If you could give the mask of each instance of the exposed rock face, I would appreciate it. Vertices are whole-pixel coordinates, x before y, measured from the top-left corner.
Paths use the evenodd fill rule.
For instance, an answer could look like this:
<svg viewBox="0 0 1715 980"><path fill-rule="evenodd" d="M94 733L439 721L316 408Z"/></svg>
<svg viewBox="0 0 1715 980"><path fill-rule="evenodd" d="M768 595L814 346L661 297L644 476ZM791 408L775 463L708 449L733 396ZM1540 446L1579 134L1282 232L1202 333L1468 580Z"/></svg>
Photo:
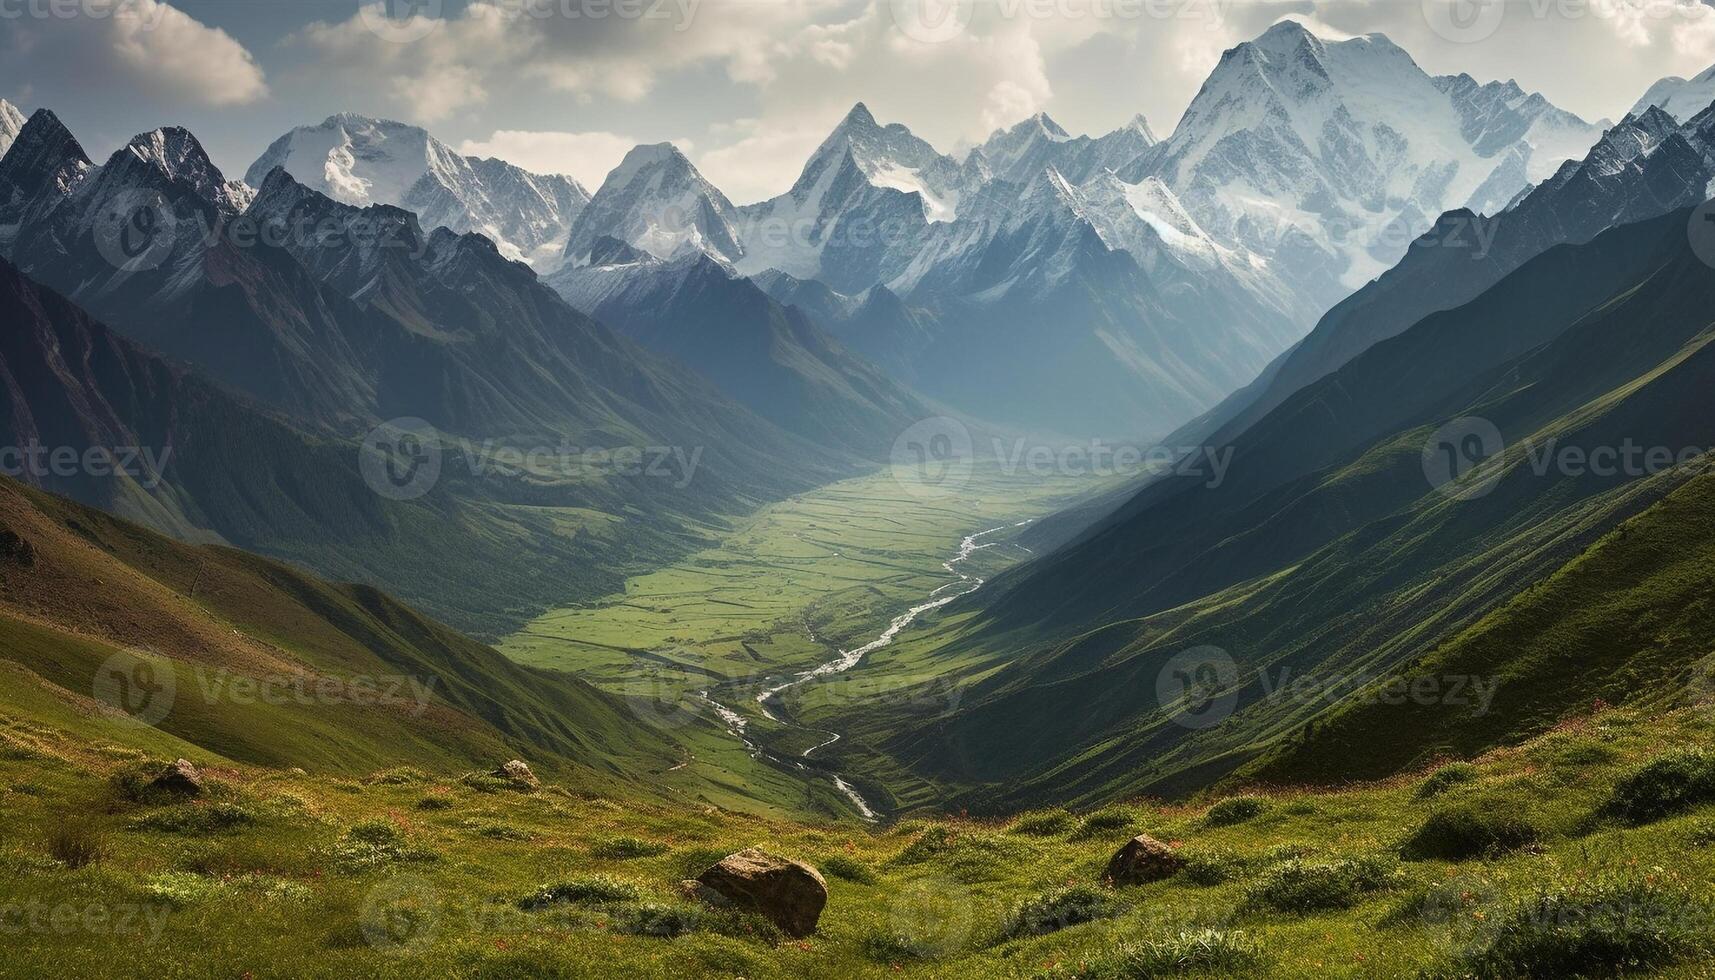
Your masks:
<svg viewBox="0 0 1715 980"><path fill-rule="evenodd" d="M817 870L804 863L770 854L756 848L748 848L727 857L701 874L696 880L737 907L759 913L772 921L791 937L802 937L813 934L828 897L826 883Z"/></svg>
<svg viewBox="0 0 1715 980"><path fill-rule="evenodd" d="M35 563L35 549L29 541L10 529L0 525L0 564L10 564L25 567L33 567Z"/></svg>
<svg viewBox="0 0 1715 980"><path fill-rule="evenodd" d="M1166 879L1178 873L1186 864L1185 859L1176 854L1169 846L1147 835L1138 835L1121 848L1111 859L1104 876L1116 884L1139 884Z"/></svg>
<svg viewBox="0 0 1715 980"><path fill-rule="evenodd" d="M500 778L506 779L519 788L530 789L535 789L539 787L539 781L527 764L520 760L510 760L492 774Z"/></svg>
<svg viewBox="0 0 1715 980"><path fill-rule="evenodd" d="M176 795L193 797L202 795L205 789L202 774L189 760L179 758L164 772L149 784L154 789Z"/></svg>

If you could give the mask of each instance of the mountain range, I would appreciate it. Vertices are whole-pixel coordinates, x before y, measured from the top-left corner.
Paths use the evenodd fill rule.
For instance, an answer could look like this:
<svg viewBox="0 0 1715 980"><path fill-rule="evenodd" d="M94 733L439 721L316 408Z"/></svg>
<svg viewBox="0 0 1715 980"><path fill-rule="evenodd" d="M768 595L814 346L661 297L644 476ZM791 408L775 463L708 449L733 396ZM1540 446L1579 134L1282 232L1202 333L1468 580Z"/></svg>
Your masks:
<svg viewBox="0 0 1715 980"><path fill-rule="evenodd" d="M51 112L33 115L0 166L0 187L14 231L0 246L23 273L59 290L131 341L188 364L247 407L198 416L194 430L155 438L225 440L201 427L250 416L279 418L288 429L269 439L342 447L347 466L314 465L292 453L273 453L192 495L169 481L154 492L178 497L171 508L135 512L181 534L189 526L257 550L304 561L329 574L378 582L466 627L493 630L570 595L611 589L629 562L690 547L685 522L744 511L761 501L851 471L852 458L793 436L733 402L693 370L654 355L579 313L481 235L423 231L412 213L380 204L365 210L330 200L275 170L258 191L222 177L190 134L178 129L142 134L96 168ZM282 480L301 485L304 473L354 471L365 431L399 417L422 419L464 471L449 472L429 506L464 529L460 535L406 534L401 519L354 485L345 502L327 506L259 505ZM600 452L624 446L678 448L681 472L669 480L645 472L569 467L509 475L482 464L498 451L566 447ZM116 256L114 215L133 217L139 202L162 223L139 263ZM400 555L444 546L465 549L486 569L482 576L441 574L449 565ZM141 429L129 394L85 399L120 407L118 421ZM624 534L593 514L630 515Z"/></svg>
<svg viewBox="0 0 1715 980"><path fill-rule="evenodd" d="M590 202L590 195L570 176L532 174L506 162L460 155L419 127L342 112L315 126L299 127L277 139L246 171L245 182L258 189L274 167L284 167L305 185L337 201L358 206L391 205L415 212L427 228L444 227L459 233L478 233L490 239L503 255L547 270L557 264L575 219Z"/></svg>
<svg viewBox="0 0 1715 980"><path fill-rule="evenodd" d="M1701 527L1709 498L1703 453L1715 434L1696 406L1709 374L1707 312L1714 282L1690 218L1709 179L1708 112L1682 125L1654 108L1611 129L1584 160L1567 164L1500 214L1492 236L1455 238L1449 229L1470 212L1442 216L1443 234L1418 241L1403 263L1333 312L1273 376L1284 393L1230 421L1217 437L1232 463L1219 486L1168 477L1023 539L1045 552L961 604L981 616L948 637L945 651L975 677L956 712L915 724L898 714L815 718L851 733L850 760L899 797L931 796L989 809L1140 793L1178 794L1222 779L1333 780L1382 776L1447 754L1466 756L1543 731L1593 700L1674 699L1704 652L1682 638L1673 606L1652 603L1696 578L1673 577L1704 556L1669 550L1670 526ZM1207 692L1223 713L1214 727L1188 721L1158 683L1188 651L1221 665ZM1372 695L1386 685L1445 684L1455 677L1501 684L1492 714L1468 700L1416 703L1411 722ZM1435 473L1436 440L1462 419L1493 428L1475 484L1450 484ZM1665 448L1669 465L1589 466L1609 446ZM1345 346L1352 351L1292 388L1293 356ZM1580 628L1521 634L1522 624L1584 601ZM1606 583L1631 607L1595 599ZM1387 332L1350 333L1405 321Z"/></svg>
<svg viewBox="0 0 1715 980"><path fill-rule="evenodd" d="M394 591L460 627L495 636L551 605L617 591L629 571L660 566L761 504L876 467L917 420L952 413L977 428L1195 443L1231 455L1217 485L1161 478L1097 494L1020 536L1032 559L925 619L957 618L941 659L961 698L932 716L916 704L792 706L793 715L843 735L825 754L893 812L921 799L983 811L1193 791L1224 780L1370 777L1542 732L1589 698L1666 697L1697 652L1653 606L1647 647L1613 649L1613 617L1549 644L1527 625L1590 594L1595 563L1638 590L1686 594L1663 543L1676 522L1702 526L1707 477L1695 466L1621 475L1535 465L1542 444L1589 454L1625 439L1685 448L1715 441L1702 412L1710 284L1691 212L1715 182L1715 109L1695 107L1703 79L1662 81L1620 123L1591 125L1512 83L1429 75L1380 34L1329 42L1289 20L1226 52L1172 134L1159 141L1141 117L1102 137L1073 136L1044 114L1031 117L956 157L854 105L778 198L736 206L671 143L635 147L596 189L457 154L420 128L345 113L281 136L238 181L227 179L186 129L143 132L98 166L52 113L0 109L0 299L6 308L4 434L14 445L160 446L174 458L124 481L37 475L38 486L190 541L232 545ZM465 462L539 445L694 449L704 469L671 483L627 473L451 472L423 499L390 499L367 480L378 424L411 417ZM1441 706L1402 736L1359 700L1279 697L1279 678L1433 679L1482 666L1509 683L1504 723ZM1213 649L1231 666L1218 688L1232 719L1209 730L1183 723L1155 684L1178 653ZM1477 492L1450 489L1425 470L1442 431L1481 418L1499 438ZM1615 674L1567 678L1580 657ZM610 752L669 753L655 741Z"/></svg>
<svg viewBox="0 0 1715 980"><path fill-rule="evenodd" d="M671 145L637 148L609 176L574 226L564 260L575 271L598 240L612 238L661 260L698 250L789 303L806 302L822 328L938 402L1012 427L1132 438L1160 438L1257 376L1340 299L1397 260L1438 214L1460 205L1492 213L1594 142L1600 130L1510 82L1479 83L1467 76L1432 77L1380 35L1329 43L1289 20L1226 53L1171 136L1159 142L1142 118L1099 138L1071 135L1042 113L996 134L961 158L945 155L898 123L884 125L860 102L821 143L787 193L755 205L735 206ZM845 327L857 310L865 310L862 337ZM1086 387L1103 397L1079 403Z"/></svg>
<svg viewBox="0 0 1715 980"><path fill-rule="evenodd" d="M1127 181L1158 175L1210 233L1268 259L1279 267L1277 275L1319 313L1393 264L1436 215L1460 206L1491 214L1569 157L1581 156L1601 130L1506 81L1479 85L1467 76L1435 78L1422 71L1405 51L1380 34L1334 42L1320 38L1288 19L1225 53L1171 136L1118 173Z"/></svg>
<svg viewBox="0 0 1715 980"><path fill-rule="evenodd" d="M1333 308L1306 337L1258 378L1178 434L1176 441L1219 440L1246 427L1296 391L1429 314L1468 301L1530 258L1557 244L1586 242L1607 228L1701 203L1715 174L1715 115L1705 111L1681 125L1659 108L1651 108L1609 129L1582 160L1570 161L1503 211L1489 218L1464 209L1441 215L1432 231L1416 241L1398 265Z"/></svg>

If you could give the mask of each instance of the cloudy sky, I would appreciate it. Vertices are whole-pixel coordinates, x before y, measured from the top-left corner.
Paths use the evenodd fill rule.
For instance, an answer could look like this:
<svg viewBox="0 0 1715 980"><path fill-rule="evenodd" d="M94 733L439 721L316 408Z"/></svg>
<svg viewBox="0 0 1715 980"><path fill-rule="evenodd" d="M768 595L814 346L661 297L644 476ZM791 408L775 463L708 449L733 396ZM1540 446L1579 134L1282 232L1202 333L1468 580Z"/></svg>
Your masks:
<svg viewBox="0 0 1715 980"><path fill-rule="evenodd" d="M344 109L419 123L464 152L500 156L532 169L571 173L593 189L631 144L673 140L738 203L785 190L815 145L855 101L864 100L883 122L902 122L946 151L1044 109L1072 132L1110 131L1141 111L1164 137L1224 50L1290 15L1327 37L1385 32L1434 74L1465 71L1482 80L1509 78L1590 119L1621 116L1650 83L1665 74L1693 75L1715 63L1715 11L1702 0L1505 0L1452 0L1268 0L171 0L0 0L0 95L27 110L51 106L100 160L136 132L171 123L196 131L224 169L238 176L275 136Z"/></svg>

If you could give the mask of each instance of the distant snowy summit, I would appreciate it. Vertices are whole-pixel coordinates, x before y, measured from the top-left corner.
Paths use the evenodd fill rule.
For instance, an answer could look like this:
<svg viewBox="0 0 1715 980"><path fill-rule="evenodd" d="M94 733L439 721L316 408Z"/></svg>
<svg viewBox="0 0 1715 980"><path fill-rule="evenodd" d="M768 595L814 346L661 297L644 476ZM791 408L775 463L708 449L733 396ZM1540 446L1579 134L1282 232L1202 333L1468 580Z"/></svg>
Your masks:
<svg viewBox="0 0 1715 980"><path fill-rule="evenodd" d="M475 232L490 238L506 257L525 261L544 271L558 264L573 223L591 196L570 176L534 174L503 161L462 156L419 127L343 112L313 126L299 127L279 138L247 169L245 183L259 188L270 170L280 166L301 183L340 202L360 206L388 204L417 212L426 227L444 226L458 233Z"/></svg>
<svg viewBox="0 0 1715 980"><path fill-rule="evenodd" d="M1689 120L1715 104L1715 65L1690 79L1670 75L1657 81L1633 107L1630 115L1640 115L1651 106L1660 108L1682 123Z"/></svg>

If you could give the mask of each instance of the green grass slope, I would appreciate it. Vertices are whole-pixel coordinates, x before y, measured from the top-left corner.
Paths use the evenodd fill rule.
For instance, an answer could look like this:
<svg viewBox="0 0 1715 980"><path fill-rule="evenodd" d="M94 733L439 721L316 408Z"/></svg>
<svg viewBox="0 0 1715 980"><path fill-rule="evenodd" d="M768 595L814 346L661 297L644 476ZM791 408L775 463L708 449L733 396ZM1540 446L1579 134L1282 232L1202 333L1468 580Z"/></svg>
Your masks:
<svg viewBox="0 0 1715 980"><path fill-rule="evenodd" d="M679 745L644 724L623 702L567 675L529 669L368 587L332 585L284 565L227 548L185 545L91 509L6 481L0 483L0 540L7 542L0 578L0 653L13 677L0 691L7 712L37 723L110 734L142 728L153 744L172 742L220 760L339 773L363 772L389 764L490 767L516 756L577 783L641 786L643 777L678 764ZM126 716L103 691L115 664L127 680L145 683L133 668L139 656L155 667L153 686L166 692L164 716Z"/></svg>
<svg viewBox="0 0 1715 980"><path fill-rule="evenodd" d="M1704 977L1714 959L1715 731L1707 711L1603 711L1471 765L1331 791L1279 790L1260 796L1169 805L1141 798L1082 813L1047 809L1002 820L918 819L871 831L587 794L551 781L533 793L462 782L450 771L393 767L348 780L248 765L211 765L208 795L190 803L139 796L134 779L177 749L104 734L83 736L16 716L8 705L0 722L0 913L6 915L8 975L422 977L850 978L886 976L1032 978L1284 978L1648 976L1676 980ZM818 866L830 893L815 936L789 942L758 919L689 901L677 885L729 852L756 845ZM1110 854L1138 832L1169 843L1181 867L1162 881L1114 886L1102 880Z"/></svg>
<svg viewBox="0 0 1715 980"><path fill-rule="evenodd" d="M1078 545L1002 578L986 598L991 615L945 641L965 682L958 710L927 718L905 709L847 722L887 759L870 765L876 779L936 786L927 796L999 812L1051 800L1093 802L1139 792L1183 794L1214 783L1320 727L1321 716L1417 664L1532 584L1552 576L1615 528L1658 504L1691 477L1692 469L1609 474L1552 465L1538 472L1540 454L1632 445L1686 450L1715 445L1715 425L1700 408L1715 382L1709 310L1715 307L1715 279L1687 247L1682 213L1544 256L1519 273L1540 293L1547 270L1577 270L1588 280L1567 291L1602 296L1587 309L1546 323L1527 319L1513 278L1467 308L1431 317L1287 402L1236 454L1227 486L1151 489ZM1442 422L1477 415L1494 423L1507 442L1490 493L1462 500L1439 492L1424 475L1422 449ZM1163 703L1160 682L1178 654L1203 646L1220 648L1234 666L1214 687L1232 713L1215 726L1181 724L1176 703ZM1635 646L1604 654L1590 687L1646 694L1689 668L1699 634L1665 655ZM1378 769L1352 751L1354 771L1371 775L1434 753L1440 736L1387 705L1367 710L1372 742L1384 731L1396 748L1376 748ZM1527 711L1493 711L1481 723L1490 735L1520 738L1588 705L1578 685L1548 685ZM1511 677L1506 659L1458 676L1491 684ZM1313 468L1280 453L1328 440ZM1274 476L1254 466L1259 458L1298 467ZM1494 656L1524 654L1517 647L1493 647ZM1084 624L1074 632L1054 624L1075 618ZM1049 620L1030 619L1057 604Z"/></svg>

